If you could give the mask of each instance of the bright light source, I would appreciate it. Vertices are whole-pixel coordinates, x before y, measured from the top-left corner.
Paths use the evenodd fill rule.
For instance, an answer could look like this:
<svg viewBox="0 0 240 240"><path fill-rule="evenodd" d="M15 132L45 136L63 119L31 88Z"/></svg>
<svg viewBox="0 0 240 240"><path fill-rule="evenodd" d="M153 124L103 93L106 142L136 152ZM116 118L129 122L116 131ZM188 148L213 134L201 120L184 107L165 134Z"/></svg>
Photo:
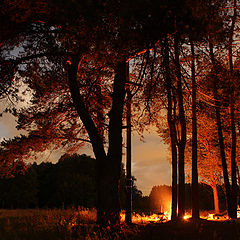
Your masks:
<svg viewBox="0 0 240 240"><path fill-rule="evenodd" d="M190 218L191 216L187 214L186 213L183 217L184 220L186 220Z"/></svg>
<svg viewBox="0 0 240 240"><path fill-rule="evenodd" d="M214 218L214 214L209 214L208 217L208 219L213 220Z"/></svg>

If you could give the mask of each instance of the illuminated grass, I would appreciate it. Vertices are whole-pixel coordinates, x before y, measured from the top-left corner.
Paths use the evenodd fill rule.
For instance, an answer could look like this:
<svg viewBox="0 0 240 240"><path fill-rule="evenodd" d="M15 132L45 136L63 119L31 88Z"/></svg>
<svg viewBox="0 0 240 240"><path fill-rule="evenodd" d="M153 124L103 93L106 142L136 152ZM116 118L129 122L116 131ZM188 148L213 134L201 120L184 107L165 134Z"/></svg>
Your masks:
<svg viewBox="0 0 240 240"><path fill-rule="evenodd" d="M202 220L196 224L191 221L174 222L159 220L159 215L154 214L149 216L135 215L133 219L137 218L137 222L130 226L128 226L123 222L117 229L100 229L96 222L96 209L72 209L62 210L58 209L46 210L41 210L37 209L33 210L29 209L30 210L0 210L0 240L95 240L99 239L114 240L129 240L134 239L138 240L153 239L157 239L166 240L173 239L177 240L188 239L197 239L202 240L213 239L240 239L240 223L238 220L234 221L212 221Z"/></svg>
<svg viewBox="0 0 240 240"><path fill-rule="evenodd" d="M100 230L99 226L96 223L96 209L81 209L77 210L73 209L62 210L58 209L48 210L30 210L0 210L0 240L42 240L47 239L56 240L65 239L63 240L84 239L131 239L135 239L134 235L138 234L137 227L132 227L131 229L124 225L118 230L113 231L106 229Z"/></svg>

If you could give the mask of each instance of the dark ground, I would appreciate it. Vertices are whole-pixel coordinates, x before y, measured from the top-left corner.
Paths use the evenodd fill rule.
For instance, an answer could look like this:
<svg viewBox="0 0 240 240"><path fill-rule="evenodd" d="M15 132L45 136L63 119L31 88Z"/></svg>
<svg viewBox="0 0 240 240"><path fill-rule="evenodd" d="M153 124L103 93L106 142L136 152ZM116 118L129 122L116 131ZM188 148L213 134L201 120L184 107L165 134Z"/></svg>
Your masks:
<svg viewBox="0 0 240 240"><path fill-rule="evenodd" d="M26 209L28 210L4 210L0 211L0 240L100 240L98 239L105 240L240 240L240 219L235 220L215 221L206 220L202 219L196 222L191 221L191 219L179 222L151 223L147 224L137 224L127 225L123 223L119 226L101 229L95 222L96 216L96 211L86 209L77 211L70 209L66 210L56 209L45 210L41 209L39 210L33 209L35 210Z"/></svg>
<svg viewBox="0 0 240 240"><path fill-rule="evenodd" d="M240 240L240 220L234 221L224 221L222 222L218 221L214 221L200 220L196 223L191 222L191 220L189 220L185 222L180 222L176 223L172 222L151 224L147 225L141 232L141 239L152 240L195 240Z"/></svg>

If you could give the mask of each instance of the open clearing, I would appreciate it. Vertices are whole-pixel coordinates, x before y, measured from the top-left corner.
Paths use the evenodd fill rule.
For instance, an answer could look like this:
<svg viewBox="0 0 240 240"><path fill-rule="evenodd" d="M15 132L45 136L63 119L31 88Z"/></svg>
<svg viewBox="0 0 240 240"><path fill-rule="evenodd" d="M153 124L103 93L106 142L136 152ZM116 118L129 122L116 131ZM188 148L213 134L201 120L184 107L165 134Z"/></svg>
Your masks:
<svg viewBox="0 0 240 240"><path fill-rule="evenodd" d="M72 209L62 210L61 209L45 210L33 209L35 210L0 210L0 240L41 240L48 239L55 240L96 239L138 239L149 239L155 240L159 239L164 240L186 240L190 239L207 240L222 240L226 239L233 240L240 240L240 220L232 221L213 221L201 220L197 223L193 223L189 220L182 222L173 223L173 222L141 224L134 224L130 226L123 224L118 228L112 230L108 229L100 229L96 223L95 225L96 214L95 210L82 209L76 210Z"/></svg>

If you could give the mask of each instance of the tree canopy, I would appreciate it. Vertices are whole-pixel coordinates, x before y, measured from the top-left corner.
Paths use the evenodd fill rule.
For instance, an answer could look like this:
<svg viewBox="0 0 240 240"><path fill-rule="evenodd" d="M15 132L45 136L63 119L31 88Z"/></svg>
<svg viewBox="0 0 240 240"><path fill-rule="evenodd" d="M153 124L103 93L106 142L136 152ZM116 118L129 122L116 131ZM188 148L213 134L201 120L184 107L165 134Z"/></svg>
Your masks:
<svg viewBox="0 0 240 240"><path fill-rule="evenodd" d="M0 65L1 98L6 97L20 102L19 86L25 86L23 94L32 93L30 104L20 109L14 107L6 108L6 112L11 112L18 117L18 128L27 130L28 134L2 143L2 162L6 169L10 169L16 162L20 162L31 151L42 151L47 148L65 148L66 152L74 153L86 142L90 142L96 158L98 222L102 225L113 225L119 223L120 204L119 199L119 180L121 176L122 150L122 134L126 97L126 88L130 89L135 99L135 117L144 116L142 109L149 113L148 120L157 122L159 109L166 108L172 155L173 179L173 218L177 216L177 203L179 217L182 218L185 210L185 149L188 137L187 126L192 115L192 145L193 190L197 194L198 179L197 170L197 105L201 104L199 89L209 87L204 94L208 97L208 104L213 104L218 132L218 137L230 216L234 218L236 203L236 129L238 119L236 115L237 93L234 82L239 78L234 66L238 63L238 48L234 47L233 42L236 36L235 25L237 18L237 2L215 0L201 1L182 0L174 1L124 1L62 1L50 0L33 2L26 0L21 2L4 0L2 4L1 17L6 24L1 26ZM228 127L231 134L231 173L232 185L229 184L228 172L223 135L222 108L229 106L231 123ZM198 215L197 205L193 204L196 219ZM226 55L229 60L229 68L224 62ZM130 79L128 79L128 62L130 62ZM192 112L187 111L192 100ZM20 145L13 152L13 144ZM180 188L177 194L177 176ZM139 129L143 129L143 123Z"/></svg>

